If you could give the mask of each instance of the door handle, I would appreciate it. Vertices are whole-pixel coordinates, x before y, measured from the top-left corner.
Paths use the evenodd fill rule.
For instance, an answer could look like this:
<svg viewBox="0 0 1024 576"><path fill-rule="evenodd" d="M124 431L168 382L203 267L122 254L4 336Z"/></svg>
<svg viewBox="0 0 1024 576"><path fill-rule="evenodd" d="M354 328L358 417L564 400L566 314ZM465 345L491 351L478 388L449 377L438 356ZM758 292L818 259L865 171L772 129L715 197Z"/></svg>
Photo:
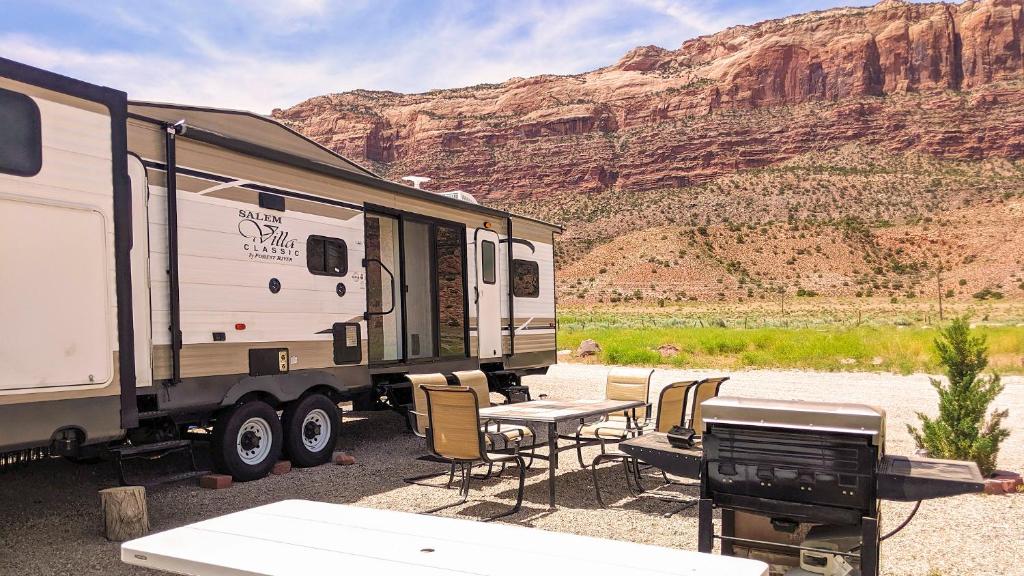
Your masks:
<svg viewBox="0 0 1024 576"><path fill-rule="evenodd" d="M474 298L474 304L478 304L479 302L479 295L480 295L478 286L474 286L475 297Z"/></svg>
<svg viewBox="0 0 1024 576"><path fill-rule="evenodd" d="M382 270L388 274L391 288L391 307L386 311L376 312L372 312L368 310L365 312L364 316L368 317L371 315L376 315L385 316L392 313L394 310L396 305L395 284L395 278L392 272L378 259L374 258L366 259L366 263L375 262L380 266Z"/></svg>

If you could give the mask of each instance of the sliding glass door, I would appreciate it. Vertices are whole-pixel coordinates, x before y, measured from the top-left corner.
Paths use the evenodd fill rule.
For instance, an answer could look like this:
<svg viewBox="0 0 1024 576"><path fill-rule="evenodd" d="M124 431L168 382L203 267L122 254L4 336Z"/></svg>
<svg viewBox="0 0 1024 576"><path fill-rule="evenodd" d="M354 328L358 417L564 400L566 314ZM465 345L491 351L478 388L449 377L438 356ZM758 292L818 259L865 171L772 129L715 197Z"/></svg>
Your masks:
<svg viewBox="0 0 1024 576"><path fill-rule="evenodd" d="M434 230L435 259L437 263L437 276L439 356L445 358L467 356L467 333L465 233L464 228L437 224Z"/></svg>
<svg viewBox="0 0 1024 576"><path fill-rule="evenodd" d="M432 359L463 357L467 356L466 273L465 228L455 224L404 214L389 215L367 212L366 219L367 286L369 357L370 363L416 362Z"/></svg>
<svg viewBox="0 0 1024 576"><path fill-rule="evenodd" d="M405 219L404 224L404 258L406 310L406 333L407 359L416 359L436 357L434 344L435 322L435 306L436 296L434 292L435 263L432 257L431 238L431 227L429 223Z"/></svg>
<svg viewBox="0 0 1024 576"><path fill-rule="evenodd" d="M400 292L402 284L400 261L400 231L398 219L390 216L367 213L365 219L365 239L366 255L368 358L371 363L391 362L401 360L404 356L402 324L401 320L403 308Z"/></svg>

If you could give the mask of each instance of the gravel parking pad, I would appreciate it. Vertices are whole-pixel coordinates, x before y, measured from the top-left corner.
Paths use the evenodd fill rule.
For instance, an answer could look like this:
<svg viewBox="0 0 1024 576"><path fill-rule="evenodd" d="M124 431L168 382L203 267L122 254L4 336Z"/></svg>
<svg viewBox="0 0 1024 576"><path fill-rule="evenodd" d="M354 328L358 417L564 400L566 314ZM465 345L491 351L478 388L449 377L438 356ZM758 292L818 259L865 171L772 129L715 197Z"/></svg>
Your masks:
<svg viewBox="0 0 1024 576"><path fill-rule="evenodd" d="M351 466L326 465L236 485L223 491L202 490L192 483L153 487L147 492L152 529L158 531L278 500L297 498L417 512L457 500L456 490L404 484L402 478L447 469L444 465L415 459L425 453L424 441L406 432L400 418L392 412L346 413L339 448L353 453L358 463ZM27 576L58 574L149 574L153 572L120 564L117 544L102 539L98 490L117 484L113 464L80 465L56 459L0 473L0 573ZM889 575L1020 575L1024 547L1024 494L1007 496L971 495L924 503L913 523L882 545L882 573ZM547 511L546 463L538 460L529 472L523 511L503 521L539 528L695 550L697 527L695 508L666 519L661 516L674 505L647 498L639 500L628 497L620 469L609 465L601 474L603 492L611 508L603 510L596 505L589 471L580 470L573 452L562 453L558 481L558 511ZM725 395L869 403L887 410L887 452L911 455L914 447L905 425L916 422L915 409L935 413L936 395L924 375L904 376L885 374L754 371L734 373L721 392ZM527 377L533 395L547 394L552 398L601 398L606 367L566 364L553 367L547 376ZM1011 410L1007 425L1014 433L1005 444L999 460L1001 469L1024 470L1024 377L1006 378L1007 388L994 404ZM470 518L496 513L514 502L514 474L474 484L469 503L444 512L448 515ZM658 370L650 397L671 381L711 376L706 371ZM883 530L899 523L911 509L911 504L884 503ZM592 447L584 453L589 460L598 450ZM442 487L447 476L431 481Z"/></svg>

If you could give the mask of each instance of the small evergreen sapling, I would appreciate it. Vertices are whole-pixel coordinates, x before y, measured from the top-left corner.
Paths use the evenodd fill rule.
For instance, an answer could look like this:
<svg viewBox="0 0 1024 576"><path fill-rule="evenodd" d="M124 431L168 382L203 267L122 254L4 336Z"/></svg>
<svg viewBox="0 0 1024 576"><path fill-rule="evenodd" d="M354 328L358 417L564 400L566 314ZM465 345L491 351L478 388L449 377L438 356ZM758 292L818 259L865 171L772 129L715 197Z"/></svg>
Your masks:
<svg viewBox="0 0 1024 576"><path fill-rule="evenodd" d="M922 413L916 413L922 425L920 431L908 423L907 427L918 447L926 449L931 457L975 461L984 476L994 472L1000 443L1009 436L1009 431L1001 426L1009 410L995 411L987 417L989 406L1004 388L997 373L987 377L978 377L988 364L987 347L984 336L973 336L966 318L956 319L943 329L934 343L941 362L946 369L949 385L944 384L938 379L930 379L939 396L939 417L933 419Z"/></svg>

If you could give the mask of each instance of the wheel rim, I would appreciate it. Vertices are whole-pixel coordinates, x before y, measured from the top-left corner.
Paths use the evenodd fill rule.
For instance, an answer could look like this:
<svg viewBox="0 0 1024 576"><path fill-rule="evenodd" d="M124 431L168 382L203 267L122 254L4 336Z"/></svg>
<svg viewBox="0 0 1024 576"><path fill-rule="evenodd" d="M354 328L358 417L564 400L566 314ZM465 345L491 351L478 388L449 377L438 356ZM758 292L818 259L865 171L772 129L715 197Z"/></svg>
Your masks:
<svg viewBox="0 0 1024 576"><path fill-rule="evenodd" d="M302 426L302 435L303 443L306 449L311 452L318 452L324 449L328 444L331 434L331 422L326 412L321 409L314 409L305 416Z"/></svg>
<svg viewBox="0 0 1024 576"><path fill-rule="evenodd" d="M270 424L264 418L254 417L245 421L240 428L236 440L236 447L239 457L245 464L252 465L262 463L270 453L273 440Z"/></svg>

